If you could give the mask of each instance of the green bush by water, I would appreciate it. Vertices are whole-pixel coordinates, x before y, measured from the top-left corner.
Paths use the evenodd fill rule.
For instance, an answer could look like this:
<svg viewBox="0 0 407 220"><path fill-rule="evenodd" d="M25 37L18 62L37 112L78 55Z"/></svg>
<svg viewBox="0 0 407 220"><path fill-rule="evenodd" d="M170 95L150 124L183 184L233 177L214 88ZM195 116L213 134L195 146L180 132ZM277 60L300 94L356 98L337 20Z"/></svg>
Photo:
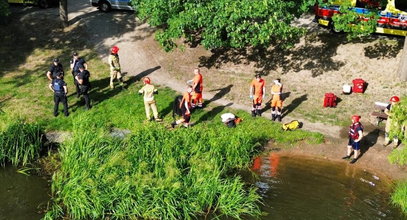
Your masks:
<svg viewBox="0 0 407 220"><path fill-rule="evenodd" d="M403 181L405 182L399 182L401 183L397 184L395 191L392 195L392 203L400 207L405 214L407 214L407 181Z"/></svg>
<svg viewBox="0 0 407 220"><path fill-rule="evenodd" d="M43 134L41 129L39 125L33 124L29 124L18 120L9 125L7 129L0 133L0 165L3 166L10 161L13 166L21 165L25 165L30 162L38 158L39 156L42 145L42 140Z"/></svg>

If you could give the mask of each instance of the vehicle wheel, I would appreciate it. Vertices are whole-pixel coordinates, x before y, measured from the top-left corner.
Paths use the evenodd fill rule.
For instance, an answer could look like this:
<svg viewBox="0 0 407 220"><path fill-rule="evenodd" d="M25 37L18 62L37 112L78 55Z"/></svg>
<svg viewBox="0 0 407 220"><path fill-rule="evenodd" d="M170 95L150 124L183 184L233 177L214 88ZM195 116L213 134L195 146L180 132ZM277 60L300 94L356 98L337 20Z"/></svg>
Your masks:
<svg viewBox="0 0 407 220"><path fill-rule="evenodd" d="M111 5L106 1L100 1L99 4L99 10L103 12L107 12L111 10Z"/></svg>
<svg viewBox="0 0 407 220"><path fill-rule="evenodd" d="M49 6L48 1L46 0L38 0L38 6L41 8L48 8Z"/></svg>

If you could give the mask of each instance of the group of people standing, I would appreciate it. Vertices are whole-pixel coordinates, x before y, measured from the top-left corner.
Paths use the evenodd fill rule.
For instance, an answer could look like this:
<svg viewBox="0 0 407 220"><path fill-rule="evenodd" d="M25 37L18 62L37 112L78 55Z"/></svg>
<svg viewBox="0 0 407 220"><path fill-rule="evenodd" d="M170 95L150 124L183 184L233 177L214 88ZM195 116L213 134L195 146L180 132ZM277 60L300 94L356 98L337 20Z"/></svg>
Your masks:
<svg viewBox="0 0 407 220"><path fill-rule="evenodd" d="M58 116L59 103L62 103L64 108L64 115L67 116L69 115L68 108L68 104L67 95L68 91L67 84L64 80L65 73L63 67L58 58L54 58L50 68L47 72L47 77L50 81L49 88L54 94L54 116ZM91 87L89 79L90 77L90 73L87 69L88 67L86 61L82 58L76 52L72 54L72 58L70 61L70 67L73 78L74 83L76 90L77 97L83 96L85 103L85 107L87 110L91 108L90 102L89 93Z"/></svg>

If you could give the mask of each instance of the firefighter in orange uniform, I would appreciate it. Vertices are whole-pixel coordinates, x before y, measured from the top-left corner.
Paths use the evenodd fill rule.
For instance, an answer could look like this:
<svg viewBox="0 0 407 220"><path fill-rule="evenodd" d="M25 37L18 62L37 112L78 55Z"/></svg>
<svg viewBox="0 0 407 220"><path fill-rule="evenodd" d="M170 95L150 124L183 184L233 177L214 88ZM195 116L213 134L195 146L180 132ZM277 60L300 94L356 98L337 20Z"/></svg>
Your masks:
<svg viewBox="0 0 407 220"><path fill-rule="evenodd" d="M261 78L260 74L256 74L255 77L256 78L252 80L250 88L250 97L253 101L252 114L253 117L256 117L256 115L261 116L261 109L262 99L264 98L265 94L265 81Z"/></svg>
<svg viewBox="0 0 407 220"><path fill-rule="evenodd" d="M194 75L195 75L192 81L193 81L192 90L193 88L192 102L191 104L192 108L199 107L197 108L202 108L203 106L203 100L202 96L203 86L203 78L199 68L195 68L194 71Z"/></svg>
<svg viewBox="0 0 407 220"><path fill-rule="evenodd" d="M274 84L271 89L272 98L271 105L271 110L272 120L275 121L276 119L281 122L282 114L282 107L283 103L281 97L283 86L280 79L276 79L275 81L274 79Z"/></svg>
<svg viewBox="0 0 407 220"><path fill-rule="evenodd" d="M190 86L188 86L187 90L183 95L182 99L177 107L181 110L182 117L181 119L174 122L170 125L174 128L177 125L182 123L185 126L183 127L188 127L190 126L191 108L191 99L192 87Z"/></svg>

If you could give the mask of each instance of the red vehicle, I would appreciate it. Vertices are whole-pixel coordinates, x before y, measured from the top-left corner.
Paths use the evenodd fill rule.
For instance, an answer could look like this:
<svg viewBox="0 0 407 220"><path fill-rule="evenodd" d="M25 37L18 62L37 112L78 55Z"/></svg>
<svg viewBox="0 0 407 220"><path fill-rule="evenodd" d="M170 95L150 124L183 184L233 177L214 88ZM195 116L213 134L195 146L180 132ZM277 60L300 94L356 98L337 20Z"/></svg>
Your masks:
<svg viewBox="0 0 407 220"><path fill-rule="evenodd" d="M377 20L377 24L376 33L381 33L394 35L407 36L407 0L389 0L385 8L381 8L377 0L338 0L327 6L315 6L315 12L316 20L320 25L328 27L335 31L332 19L333 15L340 13L339 8L345 1L350 2L353 7L349 9L354 11L359 14L360 14L362 19L369 19L362 16L371 12L370 8L377 8L379 11L379 19Z"/></svg>

